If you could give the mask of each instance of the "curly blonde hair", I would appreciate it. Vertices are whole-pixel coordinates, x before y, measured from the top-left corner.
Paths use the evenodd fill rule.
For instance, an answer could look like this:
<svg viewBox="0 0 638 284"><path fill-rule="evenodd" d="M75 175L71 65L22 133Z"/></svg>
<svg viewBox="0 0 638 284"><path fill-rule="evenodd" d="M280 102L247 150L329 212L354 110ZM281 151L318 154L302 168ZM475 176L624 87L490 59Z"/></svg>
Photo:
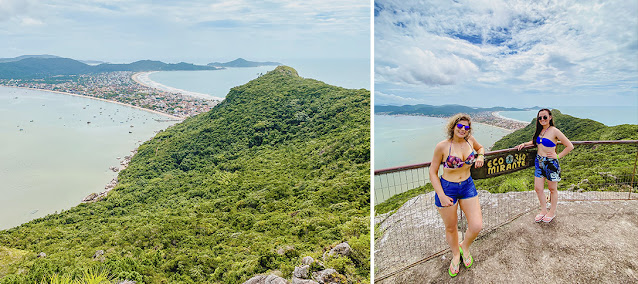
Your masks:
<svg viewBox="0 0 638 284"><path fill-rule="evenodd" d="M446 128L448 136L448 139L452 139L454 136L454 129L459 122L463 120L468 121L468 125L471 127L471 121L470 117L468 114L460 113L451 117L448 122ZM472 128L469 128L468 134L465 139L467 140L467 139L472 133Z"/></svg>

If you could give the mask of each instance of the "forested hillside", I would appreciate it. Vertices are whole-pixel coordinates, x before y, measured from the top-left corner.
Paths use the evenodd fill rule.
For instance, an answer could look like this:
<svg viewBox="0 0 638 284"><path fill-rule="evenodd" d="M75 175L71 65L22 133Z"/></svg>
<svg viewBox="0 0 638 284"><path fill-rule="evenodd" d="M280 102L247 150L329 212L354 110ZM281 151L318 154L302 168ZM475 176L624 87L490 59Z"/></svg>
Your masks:
<svg viewBox="0 0 638 284"><path fill-rule="evenodd" d="M256 274L278 270L289 280L294 268L305 255L321 260L324 252L340 242L348 241L354 252L350 257L327 258L324 264L337 270L353 282L369 282L369 244L370 92L364 89L350 90L299 77L294 69L281 65L267 74L231 90L224 101L209 112L188 119L160 133L140 147L127 169L120 173L118 186L102 201L80 205L62 213L48 216L0 233L0 246L28 252L20 261L5 261L1 282L35 283L54 274L81 277L85 270L105 271L114 279L136 280L140 283L241 283ZM42 251L47 257L36 257Z"/></svg>

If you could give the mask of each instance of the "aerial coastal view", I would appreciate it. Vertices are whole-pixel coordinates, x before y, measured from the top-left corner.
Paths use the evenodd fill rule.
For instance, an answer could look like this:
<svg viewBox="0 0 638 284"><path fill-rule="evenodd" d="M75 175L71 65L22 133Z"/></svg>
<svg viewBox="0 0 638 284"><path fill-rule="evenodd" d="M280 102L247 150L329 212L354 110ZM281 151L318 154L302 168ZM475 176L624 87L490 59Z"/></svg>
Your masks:
<svg viewBox="0 0 638 284"><path fill-rule="evenodd" d="M633 259L638 248L636 214L638 207L637 174L638 132L638 7L633 3L589 1L480 1L376 0L374 7L374 175L374 283L525 283L636 282L638 265Z"/></svg>
<svg viewBox="0 0 638 284"><path fill-rule="evenodd" d="M332 1L304 6L290 0L276 3L212 3L204 0L184 3L133 1L107 3L78 1L51 3L10 0L0 5L0 136L0 279L2 283L291 283L370 283L370 48L369 1Z"/></svg>

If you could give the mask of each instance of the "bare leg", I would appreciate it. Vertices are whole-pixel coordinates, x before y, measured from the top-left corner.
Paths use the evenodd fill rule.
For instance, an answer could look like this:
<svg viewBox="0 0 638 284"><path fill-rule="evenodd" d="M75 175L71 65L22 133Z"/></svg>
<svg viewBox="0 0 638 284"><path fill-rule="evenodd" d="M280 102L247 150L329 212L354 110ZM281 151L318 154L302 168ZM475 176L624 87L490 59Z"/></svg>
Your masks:
<svg viewBox="0 0 638 284"><path fill-rule="evenodd" d="M544 191L544 184L545 178L539 177L535 177L534 182L534 188L535 190L540 203L540 210L539 214L542 215L546 215L547 213L547 204L546 197Z"/></svg>
<svg viewBox="0 0 638 284"><path fill-rule="evenodd" d="M550 195L551 199L550 204L550 209L548 213L547 212L548 217L552 217L556 215L557 204L558 198L557 183L559 182L553 181L548 181L548 187L550 191Z"/></svg>
<svg viewBox="0 0 638 284"><path fill-rule="evenodd" d="M466 199L460 199L459 202L462 211L465 213L468 225L466 232L465 237L462 243L460 244L466 257L470 255L469 248L482 229L483 228L482 215L478 196ZM467 265L469 265L469 259L464 259Z"/></svg>
<svg viewBox="0 0 638 284"><path fill-rule="evenodd" d="M443 207L437 208L442 218L445 225L445 229L446 239L451 250L453 255L451 263L451 266L458 267L456 264L460 264L460 252L458 244L458 230L457 226L458 222L458 213L457 215L458 202L451 206L447 207Z"/></svg>

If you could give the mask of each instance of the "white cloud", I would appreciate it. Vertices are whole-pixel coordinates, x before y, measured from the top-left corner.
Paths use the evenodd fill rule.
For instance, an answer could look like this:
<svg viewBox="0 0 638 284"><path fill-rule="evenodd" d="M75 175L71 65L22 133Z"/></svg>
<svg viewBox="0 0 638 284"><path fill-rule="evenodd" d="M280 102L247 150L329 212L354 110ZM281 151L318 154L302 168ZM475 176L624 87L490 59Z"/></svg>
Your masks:
<svg viewBox="0 0 638 284"><path fill-rule="evenodd" d="M525 94L527 90L552 94L574 94L594 86L605 86L609 93L618 92L626 93L626 87L615 87L631 82L636 91L638 75L638 6L630 1L551 1L547 2L513 1L462 0L450 2L441 0L421 1L377 0L375 4L375 68L377 81L387 85L402 86L408 90L407 85L423 86L427 91L427 86L448 85L451 93L474 85L486 88L513 89Z"/></svg>
<svg viewBox="0 0 638 284"><path fill-rule="evenodd" d="M27 0L0 0L0 22L6 21L14 17L17 17L23 14L27 13L33 1Z"/></svg>
<svg viewBox="0 0 638 284"><path fill-rule="evenodd" d="M341 58L364 57L369 54L370 26L370 2L366 0L338 0L318 1L268 0L264 1L230 0L201 1L197 0L174 1L164 0L98 0L94 1L74 0L28 1L10 0L0 0L0 53L1 57L10 57L25 54L49 54L82 59L91 59L122 63L142 58L175 62L186 61L205 64L214 60L230 60L240 57L255 60L281 61L287 58Z"/></svg>

